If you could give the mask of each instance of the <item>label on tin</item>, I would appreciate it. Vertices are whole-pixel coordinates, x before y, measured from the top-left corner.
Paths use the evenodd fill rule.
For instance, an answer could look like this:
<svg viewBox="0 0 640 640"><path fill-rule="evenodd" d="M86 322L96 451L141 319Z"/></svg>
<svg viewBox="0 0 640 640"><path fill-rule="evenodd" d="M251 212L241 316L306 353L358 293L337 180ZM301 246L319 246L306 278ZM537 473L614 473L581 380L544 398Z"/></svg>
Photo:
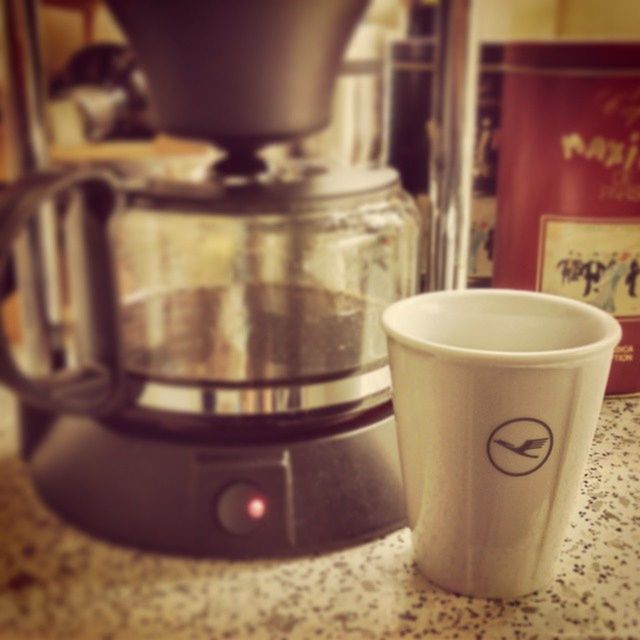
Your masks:
<svg viewBox="0 0 640 640"><path fill-rule="evenodd" d="M544 215L541 220L541 238L538 265L538 290L587 302L620 318L640 319L640 219L582 218Z"/></svg>

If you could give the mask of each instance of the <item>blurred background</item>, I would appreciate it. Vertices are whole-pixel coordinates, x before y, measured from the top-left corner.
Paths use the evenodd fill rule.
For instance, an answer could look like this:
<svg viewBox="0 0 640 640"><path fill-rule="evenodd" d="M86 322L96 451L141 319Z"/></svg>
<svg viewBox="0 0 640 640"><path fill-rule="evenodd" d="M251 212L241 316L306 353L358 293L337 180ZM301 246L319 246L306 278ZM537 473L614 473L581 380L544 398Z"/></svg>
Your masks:
<svg viewBox="0 0 640 640"><path fill-rule="evenodd" d="M485 40L538 37L576 37L591 36L616 38L637 37L640 27L640 16L636 0L510 0L476 0L477 38ZM61 71L75 52L85 45L95 42L124 42L123 36L100 0L44 0L43 5L43 45L45 53L45 68L50 77ZM390 34L401 33L410 2L399 0L377 0L371 5L366 22L381 26Z"/></svg>
<svg viewBox="0 0 640 640"><path fill-rule="evenodd" d="M177 140L154 132L147 109L145 83L122 33L105 5L99 0L41 0L41 41L48 97L47 110L49 143L54 161L114 160L128 162L153 159L161 173L174 177L197 176L216 153L215 149L198 141ZM352 40L335 93L333 121L327 130L291 145L266 151L274 158L290 156L327 157L339 163L369 167L391 164L399 170L406 189L415 197L428 217L427 132L430 104L429 80L432 70L433 1L375 0ZM479 67L481 81L483 62L489 65L488 85L472 79L480 96L477 128L475 146L487 143L497 148L499 116L491 106L499 101L500 79L494 74L500 58L500 43L513 40L632 40L640 35L640 14L636 0L475 0L472 4L471 43L481 51ZM495 219L495 185L478 183L476 170L470 246L469 280L471 285L487 286L490 282L491 266L486 248L487 231ZM0 180L11 180L12 171L0 101ZM8 303L9 325L15 333L16 304ZM412 80L401 74L409 69L414 71ZM0 78L0 98L4 79ZM416 81L422 89L416 93Z"/></svg>
<svg viewBox="0 0 640 640"><path fill-rule="evenodd" d="M632 39L640 34L640 13L635 0L515 0L508 2L501 0L476 0L473 4L472 29L476 43L531 38L585 38ZM125 39L105 5L99 0L42 0L41 14L42 18L41 30L44 70L52 93L49 112L53 146L62 149L85 143L87 134L76 99L75 107L60 97L64 84L81 83L82 69L76 69L76 79L69 66L75 56L85 48L98 44L125 44ZM360 26L349 55L354 59L384 57L385 47L389 42L406 34L412 10L419 5L433 5L435 1L422 3L405 0L376 0L370 7L364 23ZM97 71L84 68L84 83L88 84L87 73L97 75ZM93 138L110 137L109 133L93 131ZM4 175L6 159L3 151L0 175ZM139 137L144 131L130 127L130 133ZM114 54L106 50L102 54L103 61ZM122 59L113 64L127 66L127 61ZM113 68L111 82L118 71ZM122 138L126 131L120 130L118 137ZM98 64L96 56L92 64Z"/></svg>

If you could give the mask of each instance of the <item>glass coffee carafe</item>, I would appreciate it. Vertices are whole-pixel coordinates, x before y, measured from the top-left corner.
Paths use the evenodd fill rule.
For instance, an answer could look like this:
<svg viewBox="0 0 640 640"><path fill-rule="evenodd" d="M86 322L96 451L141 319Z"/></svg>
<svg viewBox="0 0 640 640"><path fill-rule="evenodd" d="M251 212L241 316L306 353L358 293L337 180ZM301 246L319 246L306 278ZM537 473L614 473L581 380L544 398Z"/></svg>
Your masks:
<svg viewBox="0 0 640 640"><path fill-rule="evenodd" d="M75 184L74 191L108 207L119 200L120 205L100 231L86 223L97 217L94 209L68 213L67 225L69 293L67 360L79 374L59 373L39 381L23 379L18 387L48 406L55 397L54 409L74 410L110 406L107 389L119 381L118 402L164 411L224 415L298 414L319 409L350 413L387 401L389 392L385 340L379 321L381 310L394 300L412 293L416 285L417 217L413 201L400 189L394 170L365 171L342 168L335 172L319 164L293 164L248 175L216 175L195 184L122 176L117 188L101 177ZM19 212L60 184L66 187L74 180L52 175L40 195L24 191L5 220L4 238L17 233Z"/></svg>

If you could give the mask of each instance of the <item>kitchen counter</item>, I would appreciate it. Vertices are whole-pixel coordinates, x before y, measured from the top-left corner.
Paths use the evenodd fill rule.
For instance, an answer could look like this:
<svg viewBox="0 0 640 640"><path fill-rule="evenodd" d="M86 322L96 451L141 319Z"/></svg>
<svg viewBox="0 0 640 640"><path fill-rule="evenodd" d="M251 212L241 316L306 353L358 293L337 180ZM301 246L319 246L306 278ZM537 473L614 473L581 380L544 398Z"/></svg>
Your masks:
<svg viewBox="0 0 640 640"><path fill-rule="evenodd" d="M640 398L605 401L577 508L564 545L555 582L546 590L515 601L491 601L450 595L430 585L418 572L412 560L409 532L405 529L356 548L296 560L239 562L186 560L121 548L95 540L67 525L43 506L34 491L23 463L16 455L17 437L13 399L0 388L0 640L93 639L97 640L178 639L431 638L640 638Z"/></svg>

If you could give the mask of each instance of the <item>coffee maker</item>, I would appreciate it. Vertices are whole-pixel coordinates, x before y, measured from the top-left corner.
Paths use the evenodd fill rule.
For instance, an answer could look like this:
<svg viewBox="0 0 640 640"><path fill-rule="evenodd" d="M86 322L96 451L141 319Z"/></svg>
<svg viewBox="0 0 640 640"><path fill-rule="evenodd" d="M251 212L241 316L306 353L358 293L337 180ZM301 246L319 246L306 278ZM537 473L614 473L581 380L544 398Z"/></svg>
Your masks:
<svg viewBox="0 0 640 640"><path fill-rule="evenodd" d="M18 364L5 337L0 340L0 379L15 390L20 400L23 452L37 490L47 504L73 524L105 539L146 549L197 556L246 557L288 555L315 552L367 540L403 525L405 518L384 337L378 317L387 304L416 292L419 213L392 169L333 168L317 160L269 164L260 152L266 144L289 141L317 130L328 122L332 86L348 39L368 0L251 0L195 2L110 0L109 5L129 38L147 77L156 127L166 133L213 142L227 152L202 181L189 183L145 177L114 165L37 171L16 182L0 199L0 269L8 264L13 246L38 220L43 206L58 209L56 238L62 238L59 318L55 357ZM32 304L25 326L26 339L32 326L48 327L42 309ZM39 282L18 277L18 287L28 301Z"/></svg>

